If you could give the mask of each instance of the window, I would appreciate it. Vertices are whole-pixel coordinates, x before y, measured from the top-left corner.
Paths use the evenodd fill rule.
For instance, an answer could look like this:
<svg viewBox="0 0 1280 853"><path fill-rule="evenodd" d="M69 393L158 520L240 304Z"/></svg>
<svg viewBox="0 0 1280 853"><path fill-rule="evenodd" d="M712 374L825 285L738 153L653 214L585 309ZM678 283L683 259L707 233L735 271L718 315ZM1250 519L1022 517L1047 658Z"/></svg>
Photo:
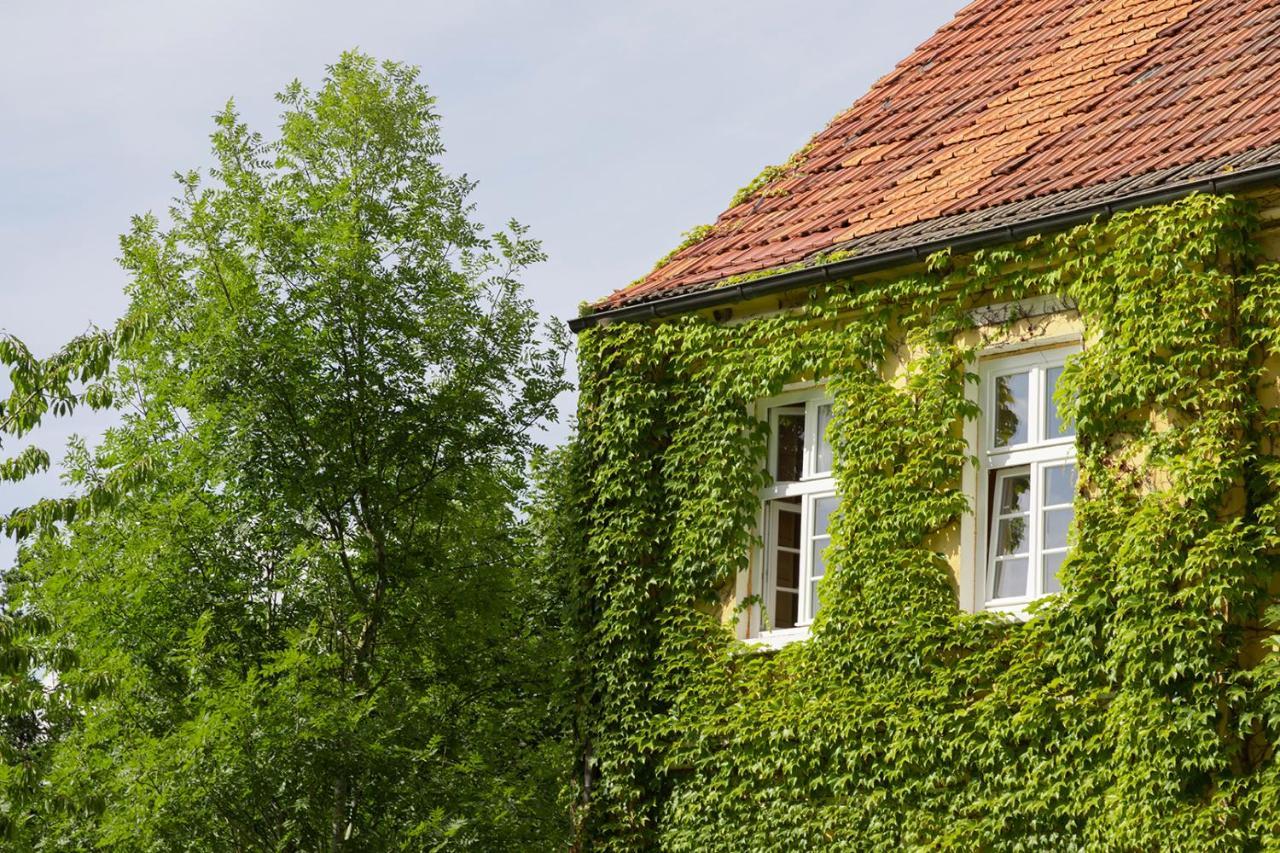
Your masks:
<svg viewBox="0 0 1280 853"><path fill-rule="evenodd" d="M1073 519L1073 501L1076 490L1074 425L1064 419L1053 398L1066 359L1076 348L1057 348L990 360L981 370L982 416L980 420L979 485L980 599L988 609L1019 611L1029 601L1060 590L1058 571L1068 551L1068 531Z"/></svg>
<svg viewBox="0 0 1280 853"><path fill-rule="evenodd" d="M786 395L761 404L760 413L769 425L768 469L773 482L762 491L761 529L763 544L759 587L765 611L752 621L757 628L751 634L780 642L803 636L819 609L818 582L825 573L824 551L830 542L830 517L839 504L833 477L833 452L825 433L832 416L832 403L819 388Z"/></svg>

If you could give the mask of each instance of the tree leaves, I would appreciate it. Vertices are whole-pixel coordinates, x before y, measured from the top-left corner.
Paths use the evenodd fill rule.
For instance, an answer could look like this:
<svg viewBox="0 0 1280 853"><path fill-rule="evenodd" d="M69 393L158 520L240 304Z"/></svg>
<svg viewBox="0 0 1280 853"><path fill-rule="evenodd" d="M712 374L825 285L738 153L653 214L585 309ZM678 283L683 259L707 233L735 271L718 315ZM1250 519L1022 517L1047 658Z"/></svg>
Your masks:
<svg viewBox="0 0 1280 853"><path fill-rule="evenodd" d="M25 846L53 849L387 849L399 846L528 846L564 834L557 793L565 769L559 634L529 618L525 606L539 597L518 510L536 429L565 387L563 334L543 335L518 278L543 252L522 226L488 236L472 218L469 180L442 171L439 121L415 69L353 53L335 62L319 90L288 86L278 138L268 139L246 127L230 104L215 120L213 169L178 174L179 191L167 221L139 216L121 242L131 305L116 329L89 333L43 361L12 338L0 338L0 357L15 376L1 431L19 437L48 417L72 415L81 405L119 407L121 421L97 448L72 447L67 474L77 493L18 510L5 518L6 531L25 540L19 564L4 577L9 614L42 622L10 639L14 668L47 678L32 687L37 733L4 758L8 767L31 766L33 777L0 786ZM46 454L26 449L0 468L0 477L16 480L48 467Z"/></svg>

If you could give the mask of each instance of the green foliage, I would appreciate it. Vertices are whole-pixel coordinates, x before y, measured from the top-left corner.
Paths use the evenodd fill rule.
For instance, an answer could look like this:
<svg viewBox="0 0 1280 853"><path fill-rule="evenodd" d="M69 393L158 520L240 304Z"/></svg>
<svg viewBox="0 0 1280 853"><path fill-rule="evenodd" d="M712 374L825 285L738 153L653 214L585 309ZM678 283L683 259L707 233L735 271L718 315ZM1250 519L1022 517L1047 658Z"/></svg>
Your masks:
<svg viewBox="0 0 1280 853"><path fill-rule="evenodd" d="M730 207L736 207L754 198L786 195L785 190L771 186L783 179L797 173L803 174L802 169L808 154L813 147L811 143L792 154L785 163L767 166L746 185L740 188L731 199Z"/></svg>
<svg viewBox="0 0 1280 853"><path fill-rule="evenodd" d="M581 335L580 490L568 503L589 532L579 581L582 599L580 768L590 803L577 814L580 838L597 849L742 850L848 849L1247 849L1280 845L1280 770L1272 754L1280 734L1280 657L1273 653L1280 525L1280 461L1273 442L1280 414L1259 401L1274 393L1280 353L1280 267L1262 263L1252 238L1259 226L1247 202L1196 196L966 258L937 256L919 276L815 289L804 308L724 326L699 317L595 327ZM975 307L1052 293L1079 305L1087 347L1067 364L1060 395L1077 420L1081 485L1073 553L1063 568L1064 592L1043 601L1026 623L959 611L949 566L932 543L971 509L959 483L969 453L961 426L977 414L968 399ZM810 639L769 654L745 648L721 623L716 603L749 554L766 440L750 406L793 380L829 378L836 405L831 429L843 504L834 521L821 609ZM906 377L885 375L880 365L909 349Z"/></svg>
<svg viewBox="0 0 1280 853"><path fill-rule="evenodd" d="M0 807L14 848L147 850L488 849L553 845L567 828L558 794L566 759L557 609L548 606L555 580L535 573L518 509L536 424L551 416L563 383L564 338L543 339L517 277L543 255L520 226L487 237L471 219L469 182L441 171L439 125L430 96L409 67L347 53L315 92L293 83L281 96L280 138L264 142L229 107L217 117L210 175L183 174L167 227L145 215L121 241L132 304L117 331L88 335L49 360L37 361L14 339L0 339L0 357L13 369L14 395L4 408L4 433L18 435L81 404L122 406L122 421L94 451L77 445L67 463L77 497L17 511L5 524L25 539L18 566L7 573L0 717ZM0 466L0 478L24 477L49 465L46 455L29 450Z"/></svg>
<svg viewBox="0 0 1280 853"><path fill-rule="evenodd" d="M661 258L654 266L652 271L656 271L667 265L675 256L685 249L700 242L712 233L714 229L713 225L702 224L694 227L683 234L681 242L666 255Z"/></svg>

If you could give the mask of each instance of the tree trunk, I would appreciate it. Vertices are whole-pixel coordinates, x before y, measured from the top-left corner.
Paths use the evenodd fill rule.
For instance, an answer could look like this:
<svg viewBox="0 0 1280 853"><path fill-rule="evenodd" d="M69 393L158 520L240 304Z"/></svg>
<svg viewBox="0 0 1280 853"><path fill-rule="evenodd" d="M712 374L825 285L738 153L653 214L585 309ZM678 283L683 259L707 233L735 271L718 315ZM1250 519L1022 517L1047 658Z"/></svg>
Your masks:
<svg viewBox="0 0 1280 853"><path fill-rule="evenodd" d="M348 780L344 772L334 784L333 802L332 831L330 849L332 853L338 853L344 848L347 834L347 818Z"/></svg>

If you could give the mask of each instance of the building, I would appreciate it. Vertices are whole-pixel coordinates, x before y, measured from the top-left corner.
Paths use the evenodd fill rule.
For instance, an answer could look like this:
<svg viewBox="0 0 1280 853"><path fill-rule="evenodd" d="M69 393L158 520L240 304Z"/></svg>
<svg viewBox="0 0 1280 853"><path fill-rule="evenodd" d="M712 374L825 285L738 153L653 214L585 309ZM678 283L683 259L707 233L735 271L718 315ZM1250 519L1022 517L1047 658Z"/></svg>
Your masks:
<svg viewBox="0 0 1280 853"><path fill-rule="evenodd" d="M1280 460L1273 447L1280 316L1276 199L1280 197L1280 3L1251 0L977 0L780 166L764 170L719 217L641 279L598 302L573 323L582 345L580 476L583 488L585 621L594 639L585 655L583 835L609 848L748 849L945 847L1046 849L1280 845L1279 787L1272 752L1280 731L1269 609L1280 584Z"/></svg>

